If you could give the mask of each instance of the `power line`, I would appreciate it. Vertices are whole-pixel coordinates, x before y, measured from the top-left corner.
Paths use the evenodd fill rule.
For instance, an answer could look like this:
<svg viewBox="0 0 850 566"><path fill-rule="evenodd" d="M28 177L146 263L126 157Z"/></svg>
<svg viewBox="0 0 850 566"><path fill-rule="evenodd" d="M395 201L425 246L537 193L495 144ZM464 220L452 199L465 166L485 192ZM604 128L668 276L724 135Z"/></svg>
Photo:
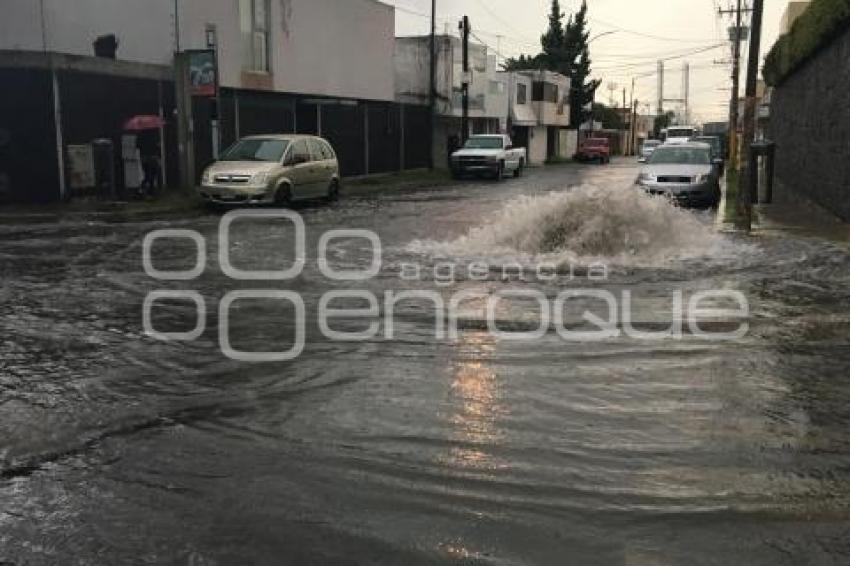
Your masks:
<svg viewBox="0 0 850 566"><path fill-rule="evenodd" d="M624 70L634 68L649 67L647 66L657 64L657 61L666 61L679 59L706 52L726 46L722 43L707 47L706 47L683 53L658 58L653 61L649 61L630 64L615 65L608 67L595 67L599 70Z"/></svg>
<svg viewBox="0 0 850 566"><path fill-rule="evenodd" d="M714 39L677 38L657 35L622 27L622 26L593 17L588 17L588 20L616 30L620 32L660 41L666 41L692 43L704 43L707 41L714 41Z"/></svg>
<svg viewBox="0 0 850 566"><path fill-rule="evenodd" d="M477 0L478 5L488 13L492 18L503 26L510 31L518 33L516 29L512 26L514 25L508 23L504 20L495 12L482 0Z"/></svg>

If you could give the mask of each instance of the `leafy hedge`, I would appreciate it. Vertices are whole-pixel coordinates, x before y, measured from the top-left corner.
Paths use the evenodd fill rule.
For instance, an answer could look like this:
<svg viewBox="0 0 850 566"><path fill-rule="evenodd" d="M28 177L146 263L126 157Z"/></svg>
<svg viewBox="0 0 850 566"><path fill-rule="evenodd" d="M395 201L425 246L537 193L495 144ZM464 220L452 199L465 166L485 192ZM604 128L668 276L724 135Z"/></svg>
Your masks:
<svg viewBox="0 0 850 566"><path fill-rule="evenodd" d="M794 23L789 33L781 36L766 57L763 73L768 85L777 86L825 46L843 32L850 31L850 0L812 0L808 8Z"/></svg>

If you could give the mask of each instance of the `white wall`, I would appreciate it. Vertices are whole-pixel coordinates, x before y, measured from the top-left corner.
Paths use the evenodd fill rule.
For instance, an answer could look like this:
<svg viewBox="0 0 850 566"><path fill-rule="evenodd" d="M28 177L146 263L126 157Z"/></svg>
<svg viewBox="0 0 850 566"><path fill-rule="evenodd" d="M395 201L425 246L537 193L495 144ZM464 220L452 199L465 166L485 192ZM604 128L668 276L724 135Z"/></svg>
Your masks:
<svg viewBox="0 0 850 566"><path fill-rule="evenodd" d="M394 100L393 62L395 13L392 7L373 0L270 0L270 57L271 73L265 77L243 72L245 65L245 53L239 23L239 0L183 0L181 44L185 48L205 48L205 32L207 23L216 25L219 44L221 85L226 87L255 89L258 82L276 91L379 100Z"/></svg>
<svg viewBox="0 0 850 566"><path fill-rule="evenodd" d="M394 68L396 101L412 104L427 104L429 100L428 92L430 79L429 37L404 37L395 39L394 58ZM437 36L436 85L438 111L441 115L450 113L451 87L453 80L453 48L451 39L444 36Z"/></svg>
<svg viewBox="0 0 850 566"><path fill-rule="evenodd" d="M536 165L540 165L544 164L547 158L547 127L543 126L529 128L529 145L528 150L529 164Z"/></svg>
<svg viewBox="0 0 850 566"><path fill-rule="evenodd" d="M564 129L559 131L560 142L559 145L559 157L566 159L571 159L576 153L578 148L577 146L578 142L577 131L576 129Z"/></svg>
<svg viewBox="0 0 850 566"><path fill-rule="evenodd" d="M275 0L272 11L273 33L278 32L283 41L272 41L276 48L272 55L276 86L280 90L385 100L394 100L393 63L395 13L393 8L372 0L292 0L292 16L289 25L290 32L288 36L275 23L283 20L282 9L287 0Z"/></svg>
<svg viewBox="0 0 850 566"><path fill-rule="evenodd" d="M505 76L498 72L495 56L489 54L486 46L474 44L470 45L470 64L473 80L469 91L471 102L469 118L487 118L505 120L508 114L509 90ZM429 77L429 37L405 37L396 39L395 58L394 57L396 99L401 102L424 104L428 103ZM454 37L438 36L437 41L436 89L438 94L437 113L444 116L462 117L462 105L459 93L462 77L462 50L460 40ZM491 82L503 83L501 92L491 91Z"/></svg>
<svg viewBox="0 0 850 566"><path fill-rule="evenodd" d="M393 60L395 16L394 9L375 0L270 0L271 73L262 79L263 88L297 93L383 100L394 100ZM174 0L44 0L47 43L46 50L81 55L93 55L92 42L100 35L114 33L119 39L118 59L171 65L174 48ZM239 23L239 0L177 0L180 7L180 45L182 49L206 49L206 24L216 24L219 42L221 85L228 87L256 88L256 82L243 74L245 57ZM43 50L40 0L2 0L0 23L0 49Z"/></svg>
<svg viewBox="0 0 850 566"><path fill-rule="evenodd" d="M42 27L41 0L2 0L0 23L0 49L40 51L44 50L79 55L94 55L93 42L100 35L115 34L119 39L118 58L127 61L170 64L174 48L173 17L173 0L43 0L44 15Z"/></svg>

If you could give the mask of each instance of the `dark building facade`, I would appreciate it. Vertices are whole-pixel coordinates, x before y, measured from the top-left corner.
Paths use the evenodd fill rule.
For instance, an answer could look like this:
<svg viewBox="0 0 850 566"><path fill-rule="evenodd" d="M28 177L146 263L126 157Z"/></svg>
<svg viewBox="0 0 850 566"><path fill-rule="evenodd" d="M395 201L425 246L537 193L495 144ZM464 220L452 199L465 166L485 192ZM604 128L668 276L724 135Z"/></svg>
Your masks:
<svg viewBox="0 0 850 566"><path fill-rule="evenodd" d="M850 221L850 122L850 30L845 30L841 35L820 50L810 59L775 87L771 99L768 135L776 144L776 180L778 189L799 193L831 211L845 221Z"/></svg>
<svg viewBox="0 0 850 566"><path fill-rule="evenodd" d="M126 183L128 163L123 146L126 120L138 115L163 116L163 131L138 132L136 138L148 140L162 158L163 175L166 186L177 187L180 178L174 74L171 67L70 55L0 51L0 78L5 89L0 101L0 202L49 202L89 195L115 199L130 198L132 190ZM302 94L222 88L217 102L207 98L192 99L195 183L205 167L213 161L213 118L218 117L222 149L243 136L270 133L309 133L327 138L337 151L343 176L348 177L427 167L429 150L427 137L428 113L427 106ZM82 186L74 173L72 149L87 146L102 148L105 141L110 150L111 188L107 189L97 179L94 186ZM94 149L96 177L104 177L102 150Z"/></svg>

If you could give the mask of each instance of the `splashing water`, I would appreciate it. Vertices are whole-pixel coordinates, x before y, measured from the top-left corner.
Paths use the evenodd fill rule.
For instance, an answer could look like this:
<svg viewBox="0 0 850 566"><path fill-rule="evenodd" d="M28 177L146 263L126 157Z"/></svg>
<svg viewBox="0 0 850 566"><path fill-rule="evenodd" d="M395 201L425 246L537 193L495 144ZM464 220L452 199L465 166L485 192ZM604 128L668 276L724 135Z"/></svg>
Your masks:
<svg viewBox="0 0 850 566"><path fill-rule="evenodd" d="M540 196L524 196L510 201L492 218L452 242L414 241L407 247L410 252L449 256L507 256L562 261L606 261L626 265L650 265L668 261L722 255L733 250L733 241L715 230L707 215L677 208L664 198L653 197L633 188L608 188L586 185L567 192L555 192Z"/></svg>

